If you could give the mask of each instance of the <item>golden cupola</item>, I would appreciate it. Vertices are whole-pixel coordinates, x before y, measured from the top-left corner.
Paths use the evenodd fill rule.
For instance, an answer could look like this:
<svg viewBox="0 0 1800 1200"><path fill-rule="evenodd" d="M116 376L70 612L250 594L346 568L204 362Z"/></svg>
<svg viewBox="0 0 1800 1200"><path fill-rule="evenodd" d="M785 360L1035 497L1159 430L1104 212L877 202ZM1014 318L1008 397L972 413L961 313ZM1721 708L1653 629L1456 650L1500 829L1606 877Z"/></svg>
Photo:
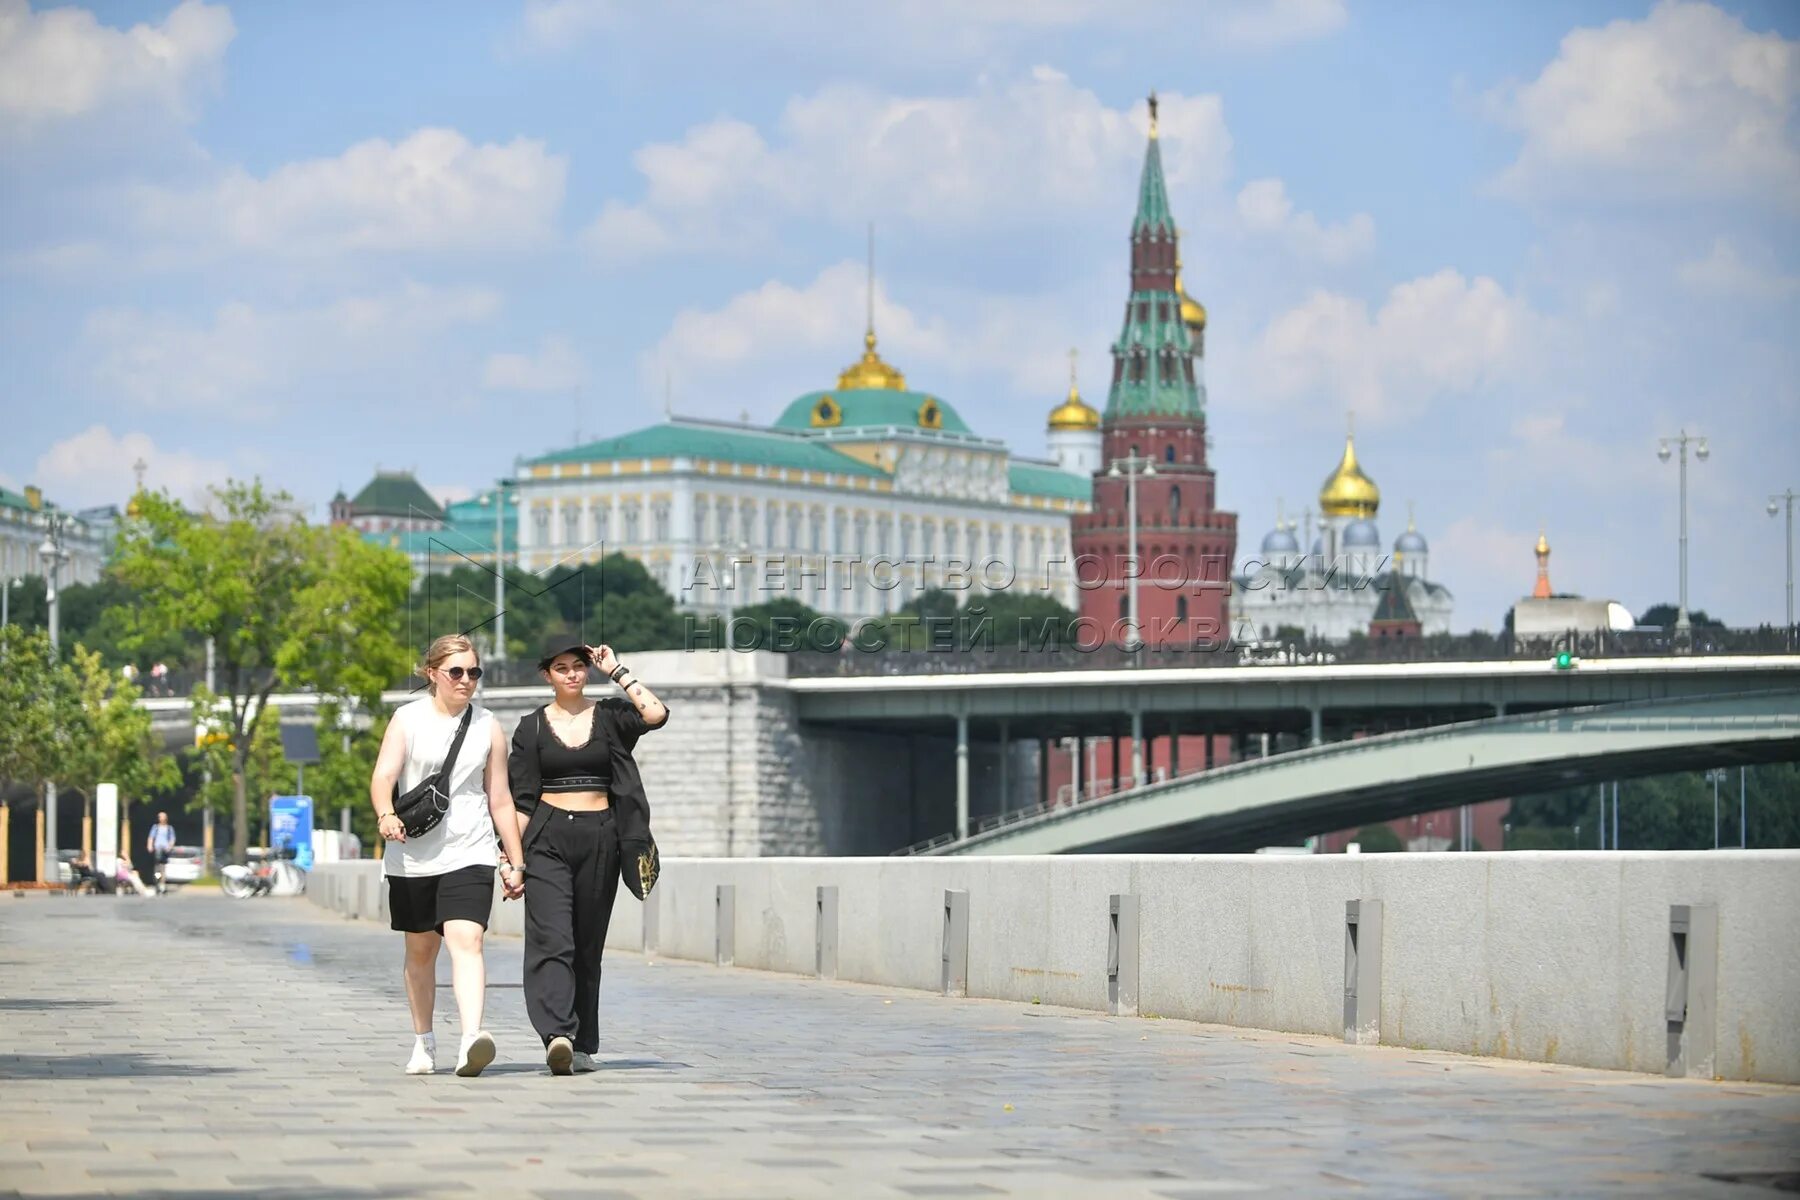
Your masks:
<svg viewBox="0 0 1800 1200"><path fill-rule="evenodd" d="M1380 495L1378 487L1362 470L1357 460L1354 448L1353 434L1348 434L1341 462L1321 488L1319 496L1320 512L1327 517L1350 517L1368 519L1375 517L1379 509Z"/></svg>
<svg viewBox="0 0 1800 1200"><path fill-rule="evenodd" d="M1174 284L1175 290L1179 298L1179 308L1181 320L1189 329L1191 333L1197 336L1203 333L1207 322L1207 314L1203 305L1194 299L1186 292L1182 277L1182 265L1178 254Z"/></svg>
<svg viewBox="0 0 1800 1200"><path fill-rule="evenodd" d="M877 338L871 324L864 337L865 350L860 360L840 372L838 390L882 389L904 391L907 385L903 373L883 361L876 351Z"/></svg>
<svg viewBox="0 0 1800 1200"><path fill-rule="evenodd" d="M1094 430L1100 428L1102 417L1098 411L1084 402L1079 393L1076 380L1075 351L1071 350L1070 385L1067 398L1050 413L1048 427L1051 431L1064 430Z"/></svg>

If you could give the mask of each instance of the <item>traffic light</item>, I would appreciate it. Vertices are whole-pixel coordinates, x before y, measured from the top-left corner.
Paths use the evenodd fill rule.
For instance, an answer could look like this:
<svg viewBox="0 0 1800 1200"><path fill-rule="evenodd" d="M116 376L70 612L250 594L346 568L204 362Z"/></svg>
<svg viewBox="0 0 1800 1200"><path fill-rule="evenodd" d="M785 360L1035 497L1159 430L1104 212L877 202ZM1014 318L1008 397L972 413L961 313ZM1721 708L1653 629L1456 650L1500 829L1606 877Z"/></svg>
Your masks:
<svg viewBox="0 0 1800 1200"><path fill-rule="evenodd" d="M1562 651L1557 654L1552 662L1553 668L1557 670L1570 670L1576 666L1577 660L1573 654L1567 651Z"/></svg>

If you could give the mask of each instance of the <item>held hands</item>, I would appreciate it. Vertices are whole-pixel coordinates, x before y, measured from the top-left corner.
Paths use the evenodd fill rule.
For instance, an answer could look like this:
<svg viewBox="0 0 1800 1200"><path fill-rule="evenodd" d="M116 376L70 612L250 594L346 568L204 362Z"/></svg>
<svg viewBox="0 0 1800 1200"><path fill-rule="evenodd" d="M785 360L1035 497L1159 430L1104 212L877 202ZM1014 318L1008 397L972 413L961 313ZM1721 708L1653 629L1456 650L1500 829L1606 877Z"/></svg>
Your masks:
<svg viewBox="0 0 1800 1200"><path fill-rule="evenodd" d="M499 868L504 897L505 900L521 899L524 893L524 875L523 870L509 863Z"/></svg>
<svg viewBox="0 0 1800 1200"><path fill-rule="evenodd" d="M610 676L611 672L619 666L619 660L610 646L602 644L598 646L587 646L586 648L593 659L598 670L604 675Z"/></svg>

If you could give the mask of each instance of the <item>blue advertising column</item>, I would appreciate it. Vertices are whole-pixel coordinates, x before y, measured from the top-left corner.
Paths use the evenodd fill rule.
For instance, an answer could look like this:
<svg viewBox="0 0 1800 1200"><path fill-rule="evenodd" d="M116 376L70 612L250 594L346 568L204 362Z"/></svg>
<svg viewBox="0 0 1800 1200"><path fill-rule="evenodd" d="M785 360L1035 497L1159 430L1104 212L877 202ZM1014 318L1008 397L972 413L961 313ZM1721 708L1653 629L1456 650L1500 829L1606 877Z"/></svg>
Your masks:
<svg viewBox="0 0 1800 1200"><path fill-rule="evenodd" d="M313 865L313 799L309 796L295 796L276 796L271 798L271 850L279 857L285 852L292 852L295 865L309 872Z"/></svg>

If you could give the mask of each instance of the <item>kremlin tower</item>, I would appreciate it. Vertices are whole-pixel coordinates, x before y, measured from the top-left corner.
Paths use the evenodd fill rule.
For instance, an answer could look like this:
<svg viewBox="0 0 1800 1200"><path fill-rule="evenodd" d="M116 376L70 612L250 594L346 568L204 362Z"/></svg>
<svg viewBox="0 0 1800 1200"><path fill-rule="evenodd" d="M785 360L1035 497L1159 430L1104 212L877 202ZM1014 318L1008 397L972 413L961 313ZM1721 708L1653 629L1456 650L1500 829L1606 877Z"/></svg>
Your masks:
<svg viewBox="0 0 1800 1200"><path fill-rule="evenodd" d="M1099 460L1094 469L1092 509L1072 518L1072 545L1082 586L1080 614L1115 632L1112 640L1130 642L1125 626L1134 574L1140 640L1147 645L1222 643L1229 631L1227 605L1236 540L1236 515L1215 509L1215 477L1208 464L1202 364L1206 311L1182 290L1179 234L1170 209L1158 141L1156 97L1149 99L1149 137L1131 235L1131 284L1121 334L1112 348L1113 371L1106 409L1099 421ZM1131 567L1130 487L1135 476L1137 569ZM1052 435L1058 431L1057 417L1073 418L1067 403L1052 415Z"/></svg>

